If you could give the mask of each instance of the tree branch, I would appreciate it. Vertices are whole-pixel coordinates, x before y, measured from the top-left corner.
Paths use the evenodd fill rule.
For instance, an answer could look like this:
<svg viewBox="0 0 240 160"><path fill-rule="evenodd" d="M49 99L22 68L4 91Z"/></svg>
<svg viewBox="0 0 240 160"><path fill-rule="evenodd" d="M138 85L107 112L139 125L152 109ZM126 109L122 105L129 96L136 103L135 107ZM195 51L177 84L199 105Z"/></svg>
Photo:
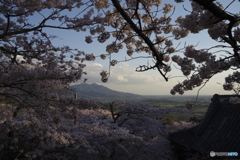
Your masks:
<svg viewBox="0 0 240 160"><path fill-rule="evenodd" d="M233 37L232 33L232 29L234 26L239 20L240 19L236 16L231 15L227 13L219 7L214 3L212 2L215 0L192 0L202 6L207 10L211 12L215 17L216 17L220 19L215 23L217 23L221 21L226 20L231 21L228 23L227 34L228 32L228 37L223 37L223 40L231 45L233 49L234 53L234 55L236 59L239 63L240 65L240 58L238 52L240 50L235 39Z"/></svg>
<svg viewBox="0 0 240 160"><path fill-rule="evenodd" d="M153 54L153 56L155 56L157 61L155 66L162 65L160 66L164 66L167 65L163 63L163 55L159 54L158 50L156 49L154 45L148 37L144 34L142 30L137 27L132 20L128 15L123 9L119 3L118 0L112 0L112 2L114 6L117 10L127 22L131 27L145 42L149 47L151 50ZM166 82L168 80L160 71L160 74L165 78Z"/></svg>

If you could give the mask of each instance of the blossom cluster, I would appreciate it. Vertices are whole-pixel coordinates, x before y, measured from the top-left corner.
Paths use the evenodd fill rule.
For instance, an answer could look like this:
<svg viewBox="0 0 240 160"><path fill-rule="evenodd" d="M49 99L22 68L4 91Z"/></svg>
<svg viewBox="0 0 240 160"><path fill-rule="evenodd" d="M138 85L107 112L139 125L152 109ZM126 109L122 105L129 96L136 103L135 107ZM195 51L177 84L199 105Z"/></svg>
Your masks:
<svg viewBox="0 0 240 160"><path fill-rule="evenodd" d="M115 66L117 64L117 60L112 60L110 63L111 66Z"/></svg>
<svg viewBox="0 0 240 160"><path fill-rule="evenodd" d="M186 103L186 108L189 109L191 109L193 106L194 105L189 102Z"/></svg>
<svg viewBox="0 0 240 160"><path fill-rule="evenodd" d="M174 132L189 128L193 127L197 125L197 123L188 122L184 121L179 121L181 122L173 122L173 124L172 125L168 125L167 127L169 131L170 132Z"/></svg>
<svg viewBox="0 0 240 160"><path fill-rule="evenodd" d="M121 48L122 50L123 46L121 43L117 44L114 42L112 43L108 45L107 44L106 51L109 53L118 53Z"/></svg>
<svg viewBox="0 0 240 160"><path fill-rule="evenodd" d="M237 95L240 91L239 85L240 81L240 72L236 71L237 72L232 72L234 73L230 74L226 77L225 78L225 83L223 85L224 90L230 91L234 91Z"/></svg>
<svg viewBox="0 0 240 160"><path fill-rule="evenodd" d="M66 29L70 29L78 31L86 31L87 27L104 20L99 15L93 16L94 12L88 5L76 0L71 1L53 0L43 1L39 0L33 1L27 1L15 0L13 1L5 1L0 4L1 13L0 26L4 32L0 32L0 76L0 94L14 99L20 103L30 106L34 106L43 101L47 103L55 101L59 101L59 97L54 92L56 88L66 87L73 83L82 79L82 75L87 74L82 69L86 66L82 63L86 60L93 61L96 57L92 54L86 54L84 52L77 49L73 49L66 45L64 46L56 46L51 41L58 37L48 33L42 28ZM87 12L72 17L67 15L65 11L69 12L80 7ZM102 26L94 26L94 31L99 33L103 31ZM34 21L30 20L37 14L40 14L39 21ZM86 42L91 43L93 37L87 36L86 38ZM49 8L49 12L44 11Z"/></svg>
<svg viewBox="0 0 240 160"><path fill-rule="evenodd" d="M239 104L240 102L240 98L236 97L230 97L230 98L229 102L233 104Z"/></svg>
<svg viewBox="0 0 240 160"><path fill-rule="evenodd" d="M187 46L185 49L184 55L187 57L192 58L196 61L194 62L200 63L208 61L209 57L210 59L211 54L204 50L196 50L193 45L189 45L191 46Z"/></svg>
<svg viewBox="0 0 240 160"><path fill-rule="evenodd" d="M108 71L102 71L100 74L102 82L106 83L108 81L109 73L106 72Z"/></svg>
<svg viewBox="0 0 240 160"><path fill-rule="evenodd" d="M223 5L217 1L215 2L211 2L213 6L208 8L202 4L197 1L191 1L192 8L192 12L184 17L179 16L175 22L179 24L179 28L174 28L172 32L176 39L183 37L180 31L186 30L186 32L197 33L205 29L207 30L209 36L214 40L221 43L221 42L226 44L214 46L208 49L195 49L195 47L191 45L185 47L184 56L183 58L175 55L171 57L173 61L177 63L181 68L183 75L191 77L181 83L173 87L170 94L174 94L178 93L183 94L183 91L190 90L203 84L204 84L214 75L233 68L239 68L239 52L238 54L239 47L232 44L239 44L239 22L238 15L233 13L225 12ZM225 90L233 91L238 94L238 88L236 88L238 83L237 78L233 78L238 74L235 72L227 77L226 78L226 83L222 85ZM219 12L220 11L224 12L233 18L237 18L233 20L228 19L233 25L231 26L229 22L221 19L221 15L217 15L213 8L217 8ZM217 49L221 47L224 48L231 48L233 52L226 50L217 51L217 52L228 53L224 55L222 54L217 56L210 52L209 53L210 49ZM189 64L183 65L185 64L181 62L186 62ZM192 70L194 74L190 76ZM179 3L183 1L175 1Z"/></svg>
<svg viewBox="0 0 240 160"><path fill-rule="evenodd" d="M180 56L176 55L172 56L172 61L176 62L181 68L182 73L186 76L188 76L191 72L191 71L195 69L195 65L193 64L193 60L186 57L182 58Z"/></svg>
<svg viewBox="0 0 240 160"><path fill-rule="evenodd" d="M101 43L104 43L108 38L109 40L110 35L109 32L105 32L101 33L98 37L98 41Z"/></svg>
<svg viewBox="0 0 240 160"><path fill-rule="evenodd" d="M173 87L171 94L184 94L186 90L191 90L204 84L214 75L233 68L239 68L239 46L240 38L239 19L237 14L233 16L224 11L221 3L213 2L212 6L223 12L224 18L215 17L212 12L199 4L195 1L191 1L193 11L184 17L178 17L176 21L178 27L171 23L171 16L168 16L173 8L173 4L165 4L161 6L163 0L129 0L125 1L91 0L87 2L82 2L78 0L33 0L15 0L11 1L1 1L0 6L0 94L15 101L16 105L9 109L1 109L0 125L1 133L0 159L79 159L97 159L101 158L122 159L153 159L157 157L161 159L172 159L169 143L166 138L167 132L162 120L153 119L161 114L159 109L155 109L139 104L124 103L119 106L121 110L115 113L99 109L99 105L83 100L75 100L71 98L63 98L56 93L58 88L68 87L72 83L81 80L83 74L87 74L83 70L85 60L94 61L97 56L65 46L58 47L51 41L58 37L45 32L46 29L74 30L78 32L90 32L85 38L85 42L91 45L95 38L100 43L106 43L106 54L101 54L100 58L105 59L115 53L119 53L122 48L127 47L127 55L133 57L135 53L145 52L156 60L160 71L171 72L171 62L178 64L184 76L191 76L182 82ZM178 40L187 36L191 33L198 33L204 29L208 30L208 34L214 41L226 43L230 46L221 45L213 48L233 48L233 53L226 51L224 56L219 55L219 59L208 49L197 49L193 46L186 46L182 56L170 54L177 52L170 37ZM240 91L234 87L234 83L239 83L239 71L225 78L226 82L223 86L225 90L232 90L238 93ZM102 71L100 75L103 82L107 82L111 71ZM114 59L110 61L110 66L115 66L118 61ZM31 20L35 14L40 15L38 21ZM231 98L231 102L236 104L240 100L236 98ZM185 106L191 110L192 105L189 101ZM111 42L107 42L111 38L115 39ZM184 0L174 0L179 3ZM67 14L73 10L72 14Z"/></svg>
<svg viewBox="0 0 240 160"><path fill-rule="evenodd" d="M12 117L12 111L16 106L10 106L2 107L2 113L0 119L1 138L0 159L15 159L13 158L23 159L76 159L80 158L84 160L97 159L105 159L102 157L112 157L112 159L152 159L157 158L170 159L174 158L171 150L169 141L167 139L168 132L166 126L163 125L163 121L155 118L161 116L165 111L161 109L155 109L142 104L130 102L119 102L116 107L123 108L118 112L112 113L107 110L99 109L88 109L84 109L80 106L64 106L60 107L48 106L42 106L42 108L36 108L40 114L36 114L35 110L30 108L21 110L17 117ZM118 118L114 120L112 115L118 115Z"/></svg>
<svg viewBox="0 0 240 160"><path fill-rule="evenodd" d="M95 6L98 11L103 10L105 15L105 19L101 22L105 24L101 28L100 25L89 27L91 36L86 36L86 43L92 43L94 38L101 43L108 43L108 39L112 36L116 40L111 43L106 45L106 51L109 57L113 53L119 53L121 49L123 49L125 44L127 50L127 55L132 57L135 52L140 53L145 52L152 56L156 59L157 54L153 54L151 45L144 43L147 41L140 37L132 25L128 23L123 15L119 11L113 2L114 9L110 10L105 7L100 7L112 3L109 1L102 1L100 6L100 1L96 1ZM160 48L168 54L174 53L176 50L173 46L172 40L168 39L166 36L158 35L162 33L166 34L170 34L173 30L173 25L169 23L171 22L171 18L167 16L171 11L174 5L170 4L164 4L162 7L162 13L153 11L151 11L149 7L160 6L163 2L158 0L154 1L143 1L139 2L132 0L125 3L120 2L122 1L114 2L119 4L126 13L133 23L135 23L137 27L141 33L147 35L150 41L155 45L154 48ZM188 30L181 29L180 33L179 31L174 32L180 36L177 38L182 38L187 36ZM160 69L166 72L171 72L171 65L165 65ZM106 29L104 26L115 28L113 30L109 29L106 33ZM170 59L165 55L164 61L168 63ZM155 35L155 38L150 38L151 33ZM110 62L110 66L113 66L117 63ZM164 45L168 46L166 48L162 47ZM155 17L155 14L159 14L160 15ZM162 17L160 14L164 14ZM98 34L94 37L92 36ZM135 12L132 10L135 9Z"/></svg>

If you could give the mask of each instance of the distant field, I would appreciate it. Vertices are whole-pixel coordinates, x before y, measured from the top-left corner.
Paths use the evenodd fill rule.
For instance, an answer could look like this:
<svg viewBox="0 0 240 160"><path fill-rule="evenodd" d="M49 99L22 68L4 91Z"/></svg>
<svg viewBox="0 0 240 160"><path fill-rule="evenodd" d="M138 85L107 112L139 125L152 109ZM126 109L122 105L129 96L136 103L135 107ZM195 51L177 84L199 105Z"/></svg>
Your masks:
<svg viewBox="0 0 240 160"><path fill-rule="evenodd" d="M148 106L157 107L157 106L166 107L171 107L180 106L184 106L184 104L182 103L172 103L174 102L168 103L164 103L158 102L160 103L153 103Z"/></svg>
<svg viewBox="0 0 240 160"><path fill-rule="evenodd" d="M198 109L193 109L194 112L204 112L205 113L206 112L208 108L196 108Z"/></svg>
<svg viewBox="0 0 240 160"><path fill-rule="evenodd" d="M196 117L200 118L204 117L204 114L200 115L196 114L180 113L176 114L166 114L165 113L164 118L172 119L171 120L179 122L180 121L187 121L192 117L196 116Z"/></svg>
<svg viewBox="0 0 240 160"><path fill-rule="evenodd" d="M190 118L195 116L195 117L199 118L203 118L204 117L210 103L210 96L203 96L198 98L198 100L191 110L190 112L185 106L186 102L190 101L192 104L196 99L196 97L194 96L167 96L165 97L158 96L154 97L150 97L136 100L136 102L148 103L146 104L153 107L164 107L168 108L175 107L172 109L170 109L169 114L165 114L164 117L177 122L182 121L189 121ZM114 107L114 112L117 112L122 109L115 106ZM109 109L109 106L107 102L106 104L102 105L105 106L102 108L110 110Z"/></svg>

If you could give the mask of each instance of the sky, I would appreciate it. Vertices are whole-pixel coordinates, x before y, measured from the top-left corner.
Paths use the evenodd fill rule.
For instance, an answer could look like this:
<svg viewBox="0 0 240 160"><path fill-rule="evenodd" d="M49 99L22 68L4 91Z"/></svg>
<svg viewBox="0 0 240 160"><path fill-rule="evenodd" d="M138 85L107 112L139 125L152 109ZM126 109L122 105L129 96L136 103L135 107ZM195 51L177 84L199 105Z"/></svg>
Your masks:
<svg viewBox="0 0 240 160"><path fill-rule="evenodd" d="M83 77L88 79L86 83L96 83L117 91L126 92L143 95L170 95L170 91L174 85L184 80L184 77L179 77L177 76L182 76L181 72L177 69L173 70L170 74L175 77L166 82L157 70L152 70L145 72L135 72L135 69L140 65L147 64L148 60L147 59L137 59L132 61L119 63L115 66L111 68L110 73L110 77L107 83L102 83L101 78L99 73L103 70L108 70L109 64L109 60L103 60L97 57L95 61L91 62L83 62L87 65L84 69L87 73L87 75ZM57 30L49 30L51 34L58 35L59 39L53 40L55 44L60 46L63 45L68 45L73 48L77 48L87 53L94 53L94 55L106 54L106 45L114 40L111 39L105 43L101 44L96 41L88 45L85 41L85 36L90 35L89 32L80 32ZM176 45L180 43L180 47L183 47L185 43L188 45L197 45L197 48L207 48L218 44L208 36L206 31L202 31L201 33L197 34L191 34L186 38L174 42ZM200 90L200 95L227 94L232 94L232 92L228 92L223 90L222 86L217 83L224 84L224 77L233 71L228 71L216 76L211 79L205 87ZM173 19L180 15L185 16L188 12L184 8L191 11L189 0L185 0L185 2L180 4L176 4L173 0L163 0L163 4L167 2L175 5L175 12L172 17ZM127 54L125 48L118 53L112 55L112 59L120 60L124 60L125 58L129 58ZM235 13L239 13L238 9L240 5L239 1L235 1L227 10ZM196 95L198 92L198 88L196 88L192 91L186 91L184 95ZM230 3L225 0L220 0L224 7L225 7ZM134 53L133 56L138 56L145 55L147 54ZM78 82L74 84L81 83ZM148 61L151 62L151 59Z"/></svg>

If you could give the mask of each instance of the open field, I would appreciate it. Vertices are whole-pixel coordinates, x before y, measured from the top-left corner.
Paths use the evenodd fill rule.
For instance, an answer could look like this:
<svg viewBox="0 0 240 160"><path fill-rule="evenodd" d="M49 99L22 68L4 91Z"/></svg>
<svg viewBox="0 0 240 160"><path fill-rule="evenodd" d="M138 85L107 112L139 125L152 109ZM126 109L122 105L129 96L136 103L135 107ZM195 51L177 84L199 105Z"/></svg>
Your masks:
<svg viewBox="0 0 240 160"><path fill-rule="evenodd" d="M177 104L170 103L172 104L168 103L163 103L159 102L161 103L154 103L149 105L149 106L156 107L160 106L163 107L171 107L180 106L184 104L175 103Z"/></svg>
<svg viewBox="0 0 240 160"><path fill-rule="evenodd" d="M189 121L190 118L196 116L198 118L203 118L204 117L204 113L203 115L193 114L181 113L179 114L166 114L165 113L164 118L168 118L169 119L177 122L182 121Z"/></svg>
<svg viewBox="0 0 240 160"><path fill-rule="evenodd" d="M194 111L192 112L196 112L205 113L206 112L208 108L197 108L192 110Z"/></svg>
<svg viewBox="0 0 240 160"><path fill-rule="evenodd" d="M211 101L212 96L199 96L198 99L191 110L188 110L185 106L186 102L194 103L196 99L196 96L146 96L145 98L132 100L132 103L137 102L141 102L147 104L148 106L157 107L155 108L161 107L165 107L170 109L170 111L165 114L164 117L174 121L188 121L192 117L202 118L204 117L209 105ZM109 109L109 105L107 105L111 102L109 101L103 105L104 110L105 109ZM115 112L121 110L120 108L114 108Z"/></svg>
<svg viewBox="0 0 240 160"><path fill-rule="evenodd" d="M163 97L159 96L161 97L152 97L144 99L141 101L148 103L149 106L158 107L166 107L172 110L169 111L167 115L166 113L164 116L165 120L166 118L171 120L179 122L180 121L190 121L188 120L192 117L196 117L200 119L201 119L204 117L210 103L211 96L200 96L195 104L191 110L188 110L185 106L186 102L190 101L188 102L192 103L195 102L196 98L195 96L167 96Z"/></svg>

